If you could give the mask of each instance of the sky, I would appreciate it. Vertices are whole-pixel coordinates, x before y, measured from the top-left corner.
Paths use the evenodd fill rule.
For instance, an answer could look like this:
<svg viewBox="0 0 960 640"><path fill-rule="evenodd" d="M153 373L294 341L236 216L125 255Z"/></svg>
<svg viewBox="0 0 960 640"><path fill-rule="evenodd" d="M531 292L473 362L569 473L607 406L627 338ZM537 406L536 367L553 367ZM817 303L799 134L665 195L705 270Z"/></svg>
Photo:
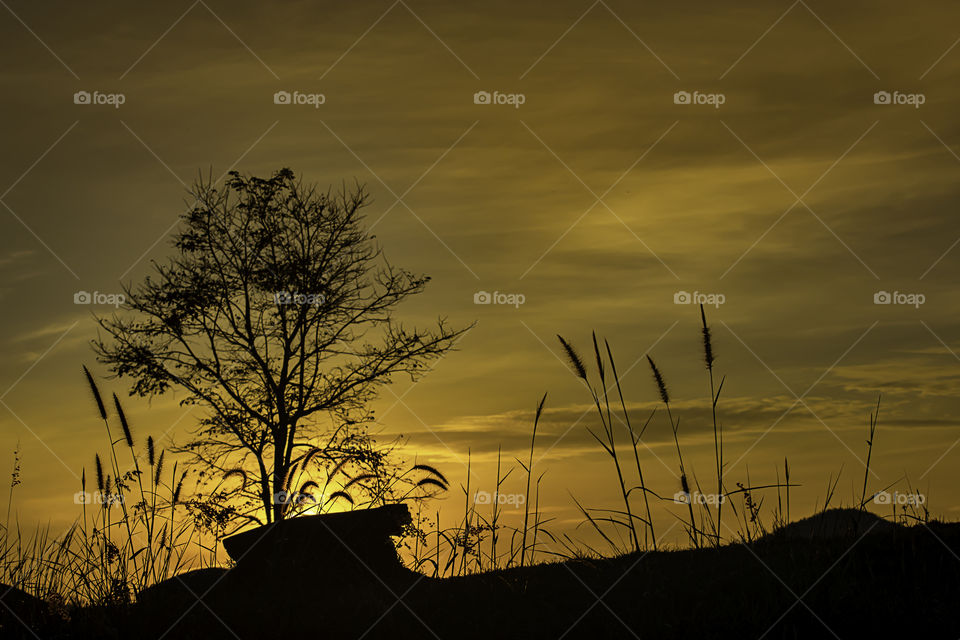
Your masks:
<svg viewBox="0 0 960 640"><path fill-rule="evenodd" d="M426 291L397 311L401 320L426 325L442 316L458 327L477 323L420 382L397 381L376 404L383 438L403 434L406 456L441 467L455 486L438 508L458 514L469 461L472 487L492 490L498 447L507 466L525 454L537 400L548 393L535 454L543 510L559 531L580 532L573 497L594 508L616 507L618 491L612 466L586 429L598 427L588 392L570 371L555 335L561 334L588 355L592 330L611 343L633 420L642 421L659 400L644 356L653 356L667 379L688 469L706 484L714 461L708 386L701 350L697 301L705 300L723 389L718 411L726 436L727 482L771 483L789 457L797 517L822 505L830 478L841 474L834 502L853 503L863 481L869 415L882 397L868 487L921 491L935 514L958 517L960 329L955 283L960 261L958 88L960 8L949 2L774 2L643 4L607 0L551 3L329 2L246 3L199 0L192 3L0 3L0 74L5 90L0 125L0 296L5 357L0 362L0 462L20 449L23 482L14 492L13 511L22 523L66 524L75 517L78 476L107 444L80 372L84 363L101 379L109 373L92 355L93 314L110 312L109 296L149 274L151 260L163 260L194 179L233 170L264 176L284 166L320 185L365 184L373 199L366 218L391 262L433 278ZM165 397L124 402L137 436L180 440L200 416ZM643 438L647 483L666 497L680 488L670 426L659 410ZM657 518L674 524L681 510L668 500L657 506ZM126 396L126 382L103 379L104 389ZM500 491L520 491L519 468Z"/></svg>

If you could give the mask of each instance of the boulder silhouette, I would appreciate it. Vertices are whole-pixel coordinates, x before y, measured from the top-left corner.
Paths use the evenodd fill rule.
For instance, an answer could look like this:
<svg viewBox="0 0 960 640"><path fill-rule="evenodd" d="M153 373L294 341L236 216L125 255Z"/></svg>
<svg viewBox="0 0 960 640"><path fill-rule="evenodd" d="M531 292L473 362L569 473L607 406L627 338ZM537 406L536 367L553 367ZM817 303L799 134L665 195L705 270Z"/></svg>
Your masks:
<svg viewBox="0 0 960 640"><path fill-rule="evenodd" d="M177 628L170 636L231 637L230 630L239 630L242 638L276 638L303 628L304 618L325 610L324 629L328 634L361 633L364 621L379 619L396 604L398 598L419 576L403 567L390 536L399 535L411 520L407 505L395 504L377 508L294 518L263 526L228 537L223 542L225 550L236 563L230 570L198 570L167 580L141 594L140 603L145 637L158 637L172 627ZM336 603L333 611L325 608L332 603Z"/></svg>
<svg viewBox="0 0 960 640"><path fill-rule="evenodd" d="M401 534L404 526L412 521L405 504L393 504L377 508L300 517L273 523L228 537L223 542L225 550L237 563L235 571L268 574L359 570L360 574L390 572L401 566L390 536Z"/></svg>
<svg viewBox="0 0 960 640"><path fill-rule="evenodd" d="M407 505L395 504L377 508L294 518L267 525L226 538L223 546L237 563L213 592L214 609L227 624L250 630L265 637L293 632L302 627L303 617L335 603L334 615L324 615L324 629L334 637L334 632L353 632L362 621L378 619L395 604L397 597L416 576L402 565L390 536L399 534L411 520Z"/></svg>
<svg viewBox="0 0 960 640"><path fill-rule="evenodd" d="M189 605L196 601L197 597L201 597L213 588L220 579L227 573L227 569L214 567L210 568L199 569L178 574L144 590L139 594L138 602L148 606L177 606L185 603Z"/></svg>

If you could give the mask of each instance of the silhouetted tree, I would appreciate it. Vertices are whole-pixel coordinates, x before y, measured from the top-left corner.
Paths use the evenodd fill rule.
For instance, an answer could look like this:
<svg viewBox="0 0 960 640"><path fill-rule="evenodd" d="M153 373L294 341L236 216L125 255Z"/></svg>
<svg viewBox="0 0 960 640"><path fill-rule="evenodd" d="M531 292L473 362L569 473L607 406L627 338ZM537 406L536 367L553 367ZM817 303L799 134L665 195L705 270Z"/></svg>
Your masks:
<svg viewBox="0 0 960 640"><path fill-rule="evenodd" d="M368 462L368 467L384 469L383 451L376 448L365 426L373 419L368 405L395 374L420 375L426 365L450 349L463 330L450 329L441 318L433 330L408 329L394 319L393 310L403 300L422 291L429 278L391 266L363 224L362 211L369 199L361 187L332 194L304 184L287 168L266 179L230 173L223 189L201 178L190 191L196 202L183 217L181 230L174 237L175 255L136 286L125 286L127 313L97 319L105 332L94 343L99 357L118 377L132 379L131 395L156 396L174 388L184 393L181 404L200 404L208 410L189 443L182 447L201 465L220 472L219 484L233 476L255 511L264 510L267 521L281 520L296 510L297 500L277 500L278 495L299 493L295 480L316 463L339 471L346 462ZM307 491L319 486L311 481L303 485Z"/></svg>

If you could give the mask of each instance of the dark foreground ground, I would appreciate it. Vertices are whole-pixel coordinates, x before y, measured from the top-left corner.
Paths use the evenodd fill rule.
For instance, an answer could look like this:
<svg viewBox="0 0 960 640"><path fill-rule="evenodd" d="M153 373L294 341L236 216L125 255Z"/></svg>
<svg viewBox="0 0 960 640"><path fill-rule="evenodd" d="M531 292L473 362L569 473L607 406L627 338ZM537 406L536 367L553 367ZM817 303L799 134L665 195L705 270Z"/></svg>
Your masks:
<svg viewBox="0 0 960 640"><path fill-rule="evenodd" d="M227 638L231 639L288 638L552 638L736 639L783 638L960 638L960 525L934 524L826 540L792 539L772 536L750 545L732 545L720 549L657 552L593 561L573 561L437 581L399 570L376 577L364 567L365 579L348 581L350 566L324 573L292 570L288 575L262 576L207 572L123 610L78 610L69 621L56 616L18 612L31 631L13 616L16 607L0 607L0 632L4 638Z"/></svg>

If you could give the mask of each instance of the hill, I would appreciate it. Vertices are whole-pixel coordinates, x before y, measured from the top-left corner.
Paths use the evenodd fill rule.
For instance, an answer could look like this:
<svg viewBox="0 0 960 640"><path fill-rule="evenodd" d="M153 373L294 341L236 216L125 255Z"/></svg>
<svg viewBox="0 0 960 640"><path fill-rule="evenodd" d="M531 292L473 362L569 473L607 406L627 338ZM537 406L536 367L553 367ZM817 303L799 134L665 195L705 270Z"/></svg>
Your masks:
<svg viewBox="0 0 960 640"><path fill-rule="evenodd" d="M313 633L326 638L636 638L844 638L912 636L955 638L960 636L960 618L955 607L960 597L960 525L934 523L909 527L889 525L878 518L839 511L795 523L782 532L748 544L729 545L719 548L636 553L608 559L583 559L439 580L405 571L382 583L376 575L354 584L344 575L316 575L314 580L278 575L273 583L244 593L213 590L203 599L211 609L198 605L165 638L220 637L262 638ZM133 610L138 637L159 637L170 628L172 615L162 622L155 612ZM858 528L843 529L852 517ZM830 533L826 535L808 535L810 530Z"/></svg>

